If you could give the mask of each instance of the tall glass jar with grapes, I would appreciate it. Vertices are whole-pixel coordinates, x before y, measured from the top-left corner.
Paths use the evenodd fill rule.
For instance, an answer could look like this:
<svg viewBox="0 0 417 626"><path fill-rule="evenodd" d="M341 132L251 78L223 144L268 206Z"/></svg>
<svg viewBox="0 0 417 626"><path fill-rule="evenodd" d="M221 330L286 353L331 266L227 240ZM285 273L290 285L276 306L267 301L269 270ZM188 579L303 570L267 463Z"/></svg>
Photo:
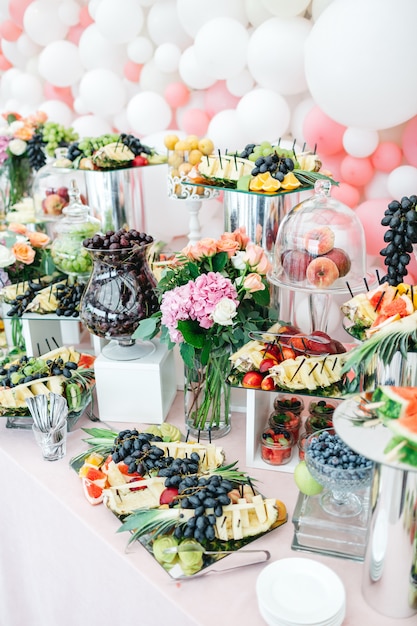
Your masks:
<svg viewBox="0 0 417 626"><path fill-rule="evenodd" d="M79 281L86 281L91 273L93 263L90 255L83 245L83 241L92 236L100 230L100 221L91 215L89 207L82 203L79 190L74 179L69 190L69 205L63 209L63 217L55 222L55 237L51 247L51 255L55 265L62 272Z"/></svg>

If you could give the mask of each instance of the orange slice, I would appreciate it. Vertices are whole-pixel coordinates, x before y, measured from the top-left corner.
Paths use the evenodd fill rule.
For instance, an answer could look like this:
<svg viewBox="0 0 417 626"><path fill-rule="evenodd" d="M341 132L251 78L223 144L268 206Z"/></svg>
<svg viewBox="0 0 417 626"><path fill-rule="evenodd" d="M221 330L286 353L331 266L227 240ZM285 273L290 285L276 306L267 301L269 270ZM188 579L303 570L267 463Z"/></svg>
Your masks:
<svg viewBox="0 0 417 626"><path fill-rule="evenodd" d="M254 191L261 191L263 187L263 182L260 177L259 173L258 175L251 179L249 185L249 190Z"/></svg>
<svg viewBox="0 0 417 626"><path fill-rule="evenodd" d="M281 187L286 190L289 190L298 188L301 184L300 182L292 172L290 172L285 175L284 179L281 184Z"/></svg>

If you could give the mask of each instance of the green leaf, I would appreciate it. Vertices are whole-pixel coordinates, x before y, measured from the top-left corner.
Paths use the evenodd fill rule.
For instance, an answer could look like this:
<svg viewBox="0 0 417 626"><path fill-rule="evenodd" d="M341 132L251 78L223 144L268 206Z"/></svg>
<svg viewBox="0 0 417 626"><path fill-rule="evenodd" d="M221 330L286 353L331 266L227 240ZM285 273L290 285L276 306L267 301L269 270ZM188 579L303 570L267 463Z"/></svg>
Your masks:
<svg viewBox="0 0 417 626"><path fill-rule="evenodd" d="M268 306L268 305L270 301L270 293L268 288L265 289L261 291L259 291L254 292L251 294L254 301L258 304L262 306Z"/></svg>
<svg viewBox="0 0 417 626"><path fill-rule="evenodd" d="M222 252L218 253L212 257L212 263L213 271L216 272L221 272L224 268L226 265L228 261L228 254L225 252Z"/></svg>
<svg viewBox="0 0 417 626"><path fill-rule="evenodd" d="M185 343L181 343L180 346L180 354L184 363L187 367L192 368L194 364L195 356L195 351L194 347L190 345Z"/></svg>
<svg viewBox="0 0 417 626"><path fill-rule="evenodd" d="M152 317L142 320L132 336L133 339L137 339L146 340L152 339L157 333L159 329L159 323L161 315L159 314L158 318Z"/></svg>
<svg viewBox="0 0 417 626"><path fill-rule="evenodd" d="M185 342L189 344L198 349L202 349L206 341L206 336L204 331L196 320L180 320L177 326L178 330L182 333Z"/></svg>

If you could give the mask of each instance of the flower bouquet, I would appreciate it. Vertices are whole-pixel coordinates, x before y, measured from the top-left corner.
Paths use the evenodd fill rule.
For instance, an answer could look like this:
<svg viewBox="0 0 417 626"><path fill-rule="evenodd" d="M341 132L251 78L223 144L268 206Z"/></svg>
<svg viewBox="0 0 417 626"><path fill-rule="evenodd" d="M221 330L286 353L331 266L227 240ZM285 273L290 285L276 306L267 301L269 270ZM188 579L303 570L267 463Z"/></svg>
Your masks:
<svg viewBox="0 0 417 626"><path fill-rule="evenodd" d="M149 318L141 322L133 337L143 339L150 339L161 331L161 340L172 347L177 343L185 366L185 385L186 419L189 430L198 432L199 436L221 436L230 430L230 389L226 382L231 351L239 349L248 339L248 332L266 329L271 324L269 307L270 295L266 275L270 268L270 263L263 249L250 241L243 227L231 233L224 232L219 239L205 238L193 245L189 245L177 254L170 267L165 270L158 284L160 299L160 310Z"/></svg>
<svg viewBox="0 0 417 626"><path fill-rule="evenodd" d="M49 236L42 232L28 230L25 225L16 223L10 223L7 231L3 231L0 235L0 266L7 275L2 277L3 286L9 282L13 284L30 280L50 273L54 267L48 247L50 240Z"/></svg>

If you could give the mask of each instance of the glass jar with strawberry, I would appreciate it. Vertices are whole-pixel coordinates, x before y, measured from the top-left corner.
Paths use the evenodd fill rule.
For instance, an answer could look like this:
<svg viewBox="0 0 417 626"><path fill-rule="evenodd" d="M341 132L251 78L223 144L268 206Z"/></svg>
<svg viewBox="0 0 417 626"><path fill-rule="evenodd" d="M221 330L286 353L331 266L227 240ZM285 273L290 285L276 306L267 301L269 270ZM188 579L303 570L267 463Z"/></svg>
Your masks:
<svg viewBox="0 0 417 626"><path fill-rule="evenodd" d="M324 400L310 402L309 409L309 415L306 420L305 425L306 432L309 434L323 429L332 428L333 424L333 415L336 408L336 403L328 402Z"/></svg>
<svg viewBox="0 0 417 626"><path fill-rule="evenodd" d="M296 415L300 415L304 408L304 402L301 397L295 396L287 396L289 395L278 395L274 400L274 409L277 411L290 411Z"/></svg>
<svg viewBox="0 0 417 626"><path fill-rule="evenodd" d="M270 414L268 422L269 426L274 427L279 426L277 427L283 428L291 432L294 439L294 443L298 442L299 433L301 425L301 417L292 412L287 410L288 411L274 411Z"/></svg>
<svg viewBox="0 0 417 626"><path fill-rule="evenodd" d="M287 464L291 459L294 443L294 439L291 432L283 428L276 426L278 427L267 427L261 435L261 457L265 462L275 466Z"/></svg>

